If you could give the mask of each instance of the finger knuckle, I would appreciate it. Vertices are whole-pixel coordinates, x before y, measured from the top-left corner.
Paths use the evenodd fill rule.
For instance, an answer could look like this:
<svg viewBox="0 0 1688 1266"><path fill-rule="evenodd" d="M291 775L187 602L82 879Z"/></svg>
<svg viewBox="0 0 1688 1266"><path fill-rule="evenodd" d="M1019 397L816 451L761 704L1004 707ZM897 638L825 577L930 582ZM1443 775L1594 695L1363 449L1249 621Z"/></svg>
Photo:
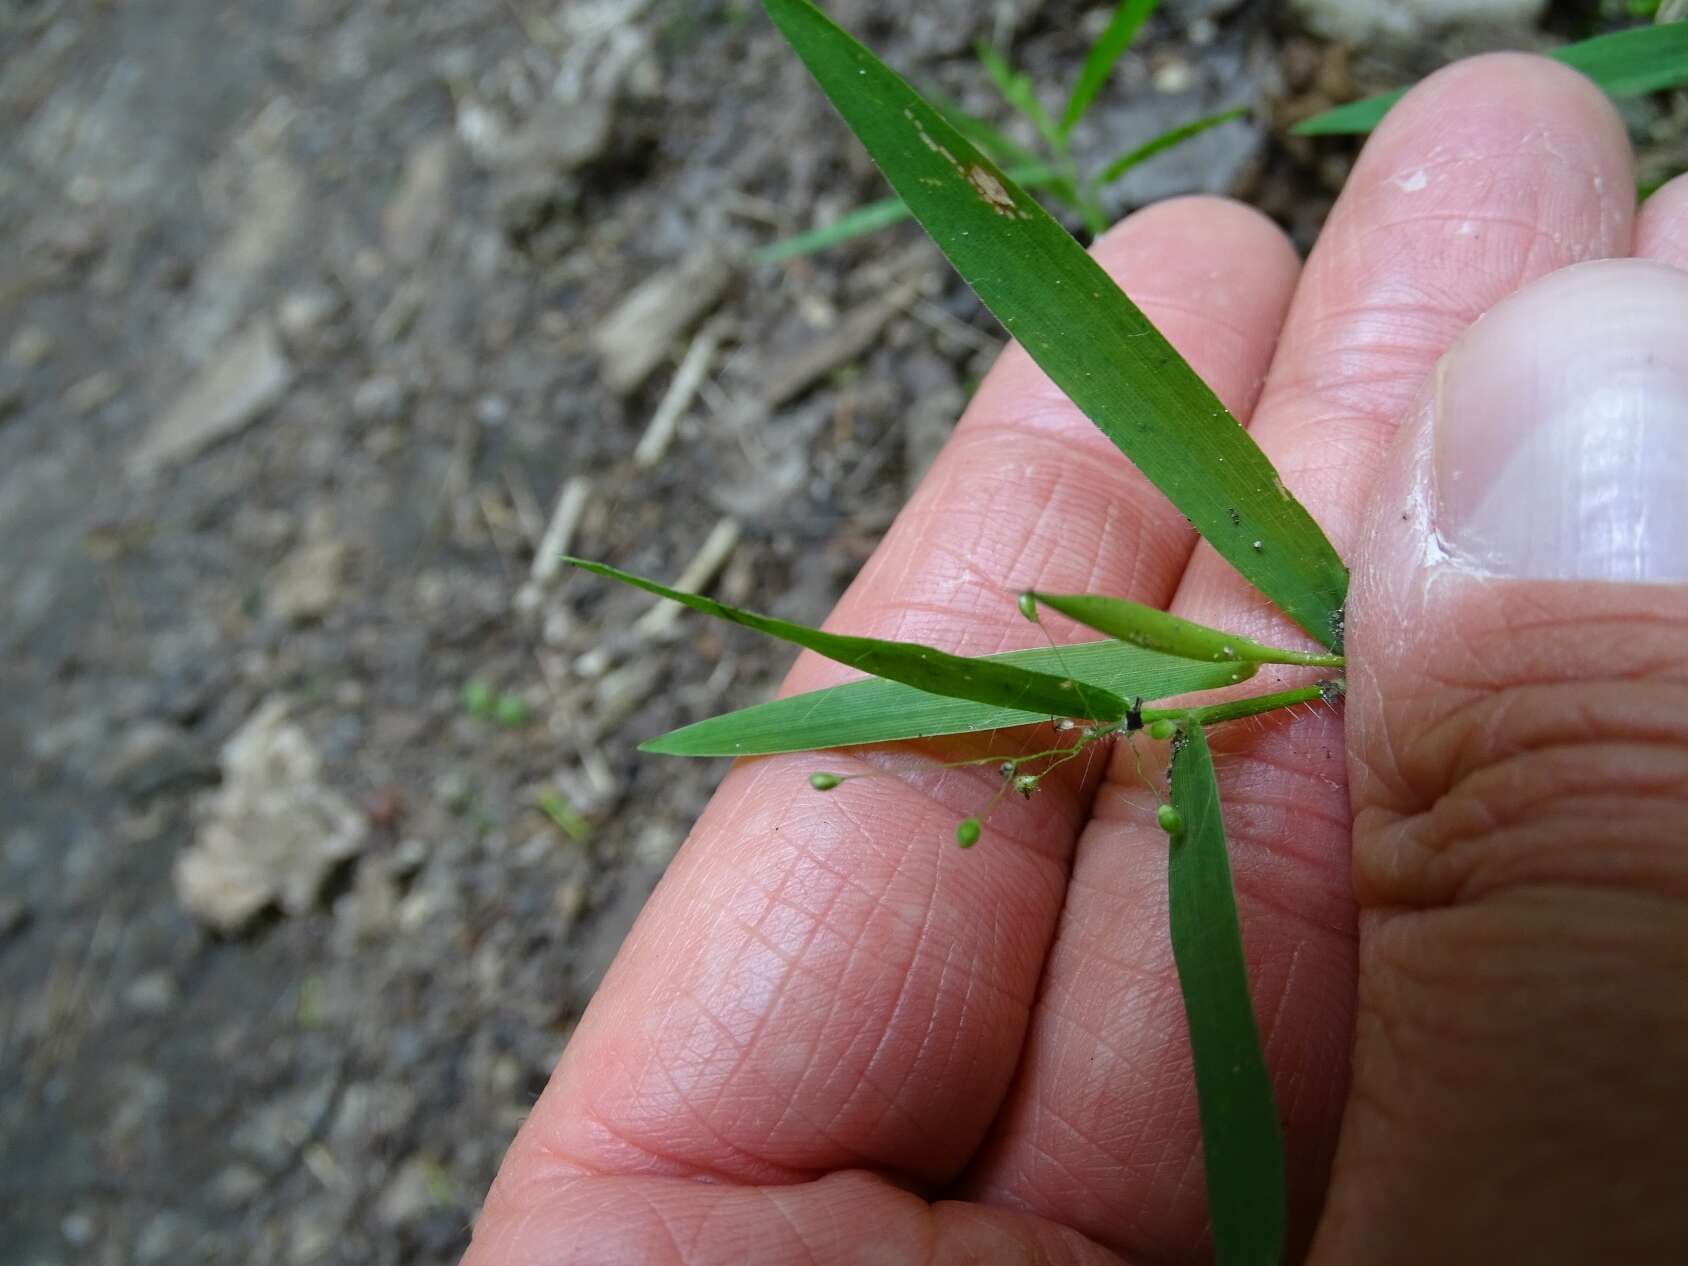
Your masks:
<svg viewBox="0 0 1688 1266"><path fill-rule="evenodd" d="M1536 885L1610 886L1688 898L1688 681L1627 677L1573 682L1522 681L1475 693L1421 728L1399 727L1393 755L1393 792L1385 802L1357 807L1353 877L1363 907L1425 908L1477 901L1499 890Z"/></svg>

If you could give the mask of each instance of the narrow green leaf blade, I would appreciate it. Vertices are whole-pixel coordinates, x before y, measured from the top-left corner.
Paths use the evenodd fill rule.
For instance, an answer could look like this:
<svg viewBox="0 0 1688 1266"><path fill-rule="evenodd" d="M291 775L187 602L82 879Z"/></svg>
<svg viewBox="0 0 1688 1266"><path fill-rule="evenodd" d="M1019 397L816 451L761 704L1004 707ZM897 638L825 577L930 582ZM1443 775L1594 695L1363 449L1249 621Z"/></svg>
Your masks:
<svg viewBox="0 0 1688 1266"><path fill-rule="evenodd" d="M854 209L830 223L776 242L755 252L752 258L757 263L773 263L822 250L891 225L909 217L910 212L900 198L893 197L868 203Z"/></svg>
<svg viewBox="0 0 1688 1266"><path fill-rule="evenodd" d="M1688 22L1671 22L1620 31L1564 46L1548 55L1594 80L1609 96L1628 97L1666 89L1688 82Z"/></svg>
<svg viewBox="0 0 1688 1266"><path fill-rule="evenodd" d="M895 682L871 678L764 703L694 723L642 744L641 750L666 755L701 757L761 755L985 731L1049 720L1049 715L1018 708L1004 708L932 695ZM1069 674L1087 690L1098 689L1120 697L1153 700L1221 687L1253 676L1255 664L1210 664L1175 658L1116 642L1096 642L1058 647L1043 647L986 657L991 661L1040 672Z"/></svg>
<svg viewBox="0 0 1688 1266"><path fill-rule="evenodd" d="M1636 27L1553 49L1546 55L1585 74L1611 97L1635 96L1688 83L1688 21ZM1371 131L1407 90L1400 89L1336 107L1295 125L1290 131L1298 135L1362 134Z"/></svg>
<svg viewBox="0 0 1688 1266"><path fill-rule="evenodd" d="M764 5L889 180L965 280L1065 393L1155 483L1233 566L1323 644L1337 647L1347 571L1319 527L1283 485L1263 453L1202 380L1098 265L1032 198L970 144L901 79L806 0L764 0Z"/></svg>
<svg viewBox="0 0 1688 1266"><path fill-rule="evenodd" d="M1053 595L1031 590L1031 598L1096 631L1138 647L1188 659L1222 663L1238 661L1340 667L1344 665L1343 657L1270 647L1247 638L1189 621L1155 608L1120 598L1101 595Z"/></svg>
<svg viewBox="0 0 1688 1266"><path fill-rule="evenodd" d="M1406 93L1407 88L1401 88L1338 106L1295 124L1290 130L1291 134L1305 136L1365 134L1373 130L1386 114Z"/></svg>
<svg viewBox="0 0 1688 1266"><path fill-rule="evenodd" d="M918 644L836 634L742 610L697 594L686 593L606 565L565 556L563 562L677 602L692 609L811 650L852 667L931 693L1007 708L1030 710L1047 715L1114 721L1124 716L1126 701L1106 691L1089 688L1070 679L982 659L957 656Z"/></svg>
<svg viewBox="0 0 1688 1266"><path fill-rule="evenodd" d="M1028 119L1047 143L1056 149L1060 142L1056 126L1038 98L1035 87L1026 75L1014 71L1005 58L987 43L980 42L976 47L976 54L991 80L1005 100Z"/></svg>
<svg viewBox="0 0 1688 1266"><path fill-rule="evenodd" d="M1286 1223L1285 1167L1283 1137L1256 1027L1212 759L1203 728L1191 723L1175 746L1171 775L1171 803L1182 825L1171 836L1169 873L1171 937L1192 1047L1215 1258L1217 1266L1275 1266L1281 1259Z"/></svg>
<svg viewBox="0 0 1688 1266"><path fill-rule="evenodd" d="M1158 0L1120 0L1107 27L1089 51L1062 114L1058 130L1064 140L1083 116L1113 70L1118 60L1135 39L1143 24L1158 6Z"/></svg>
<svg viewBox="0 0 1688 1266"><path fill-rule="evenodd" d="M1194 137L1223 124L1245 116L1248 112L1247 106L1241 106L1206 116L1162 133L1113 160L1103 171L1098 184L1108 185L1145 161Z"/></svg>

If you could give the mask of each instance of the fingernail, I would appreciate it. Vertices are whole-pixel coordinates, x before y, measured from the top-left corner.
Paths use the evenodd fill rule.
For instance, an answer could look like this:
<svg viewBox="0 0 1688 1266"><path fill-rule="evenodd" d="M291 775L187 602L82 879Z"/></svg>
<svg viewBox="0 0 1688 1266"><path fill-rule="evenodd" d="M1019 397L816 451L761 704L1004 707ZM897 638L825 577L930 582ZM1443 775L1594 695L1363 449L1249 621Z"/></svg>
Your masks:
<svg viewBox="0 0 1688 1266"><path fill-rule="evenodd" d="M1469 330L1439 366L1434 408L1434 462L1437 532L1451 557L1477 570L1515 578L1675 582L1688 581L1688 274L1647 260L1613 260L1579 265L1538 280L1495 308Z"/></svg>

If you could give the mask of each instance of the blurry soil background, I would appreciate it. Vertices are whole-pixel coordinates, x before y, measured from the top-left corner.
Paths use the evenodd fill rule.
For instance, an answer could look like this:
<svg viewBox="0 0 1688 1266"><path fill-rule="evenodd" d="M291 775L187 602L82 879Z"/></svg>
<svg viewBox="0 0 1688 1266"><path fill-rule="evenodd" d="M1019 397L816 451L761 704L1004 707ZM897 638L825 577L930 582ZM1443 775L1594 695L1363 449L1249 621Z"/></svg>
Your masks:
<svg viewBox="0 0 1688 1266"><path fill-rule="evenodd" d="M0 1258L9 1263L447 1263L461 1252L482 1193L627 928L724 767L637 755L640 739L768 695L788 653L550 565L559 546L803 621L819 621L889 524L1000 344L1001 333L909 224L786 265L753 265L748 252L884 194L866 159L749 0L249 0L0 0ZM1248 197L1308 246L1353 157L1352 142L1288 142L1287 125L1333 102L1411 78L1462 52L1589 35L1610 15L1525 2L1278 6L1168 0L1093 111L1078 149L1099 162L1172 125L1238 103L1255 112L1143 168L1121 186L1115 211L1193 189ZM983 37L1058 91L1108 15L1076 0L835 0L832 11L914 79L1008 125L970 49ZM1680 165L1681 102L1626 106L1654 163ZM1478 22L1420 21L1415 9L1482 14Z"/></svg>

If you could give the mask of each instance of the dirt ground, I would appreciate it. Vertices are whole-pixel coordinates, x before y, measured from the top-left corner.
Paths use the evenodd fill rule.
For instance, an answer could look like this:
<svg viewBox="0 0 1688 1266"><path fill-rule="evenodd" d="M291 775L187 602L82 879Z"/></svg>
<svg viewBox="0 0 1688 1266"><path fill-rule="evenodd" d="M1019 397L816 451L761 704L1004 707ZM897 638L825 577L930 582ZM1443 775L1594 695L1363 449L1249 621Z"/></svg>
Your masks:
<svg viewBox="0 0 1688 1266"><path fill-rule="evenodd" d="M728 600L818 621L885 529L999 345L1001 334L910 225L784 265L753 265L749 251L883 193L876 175L754 5L736 0L257 0L228 6L145 0L0 0L0 1088L0 1259L24 1264L455 1262L485 1187L610 958L723 768L638 755L639 740L766 695L790 657L734 630L650 617L644 597L546 567L557 546L661 578L693 571ZM1308 245L1353 157L1350 142L1287 143L1284 126L1318 106L1426 69L1460 47L1442 33L1351 57L1270 6L1169 0L1100 101L1079 149L1099 161L1169 126L1238 103L1255 112L1142 169L1119 188L1116 210L1198 188L1250 197ZM1006 125L970 45L993 39L1043 83L1065 83L1103 14L1073 0L837 0L831 10L913 78ZM1532 43L1536 27L1464 38ZM1634 121L1655 131L1666 105L1650 103Z"/></svg>

